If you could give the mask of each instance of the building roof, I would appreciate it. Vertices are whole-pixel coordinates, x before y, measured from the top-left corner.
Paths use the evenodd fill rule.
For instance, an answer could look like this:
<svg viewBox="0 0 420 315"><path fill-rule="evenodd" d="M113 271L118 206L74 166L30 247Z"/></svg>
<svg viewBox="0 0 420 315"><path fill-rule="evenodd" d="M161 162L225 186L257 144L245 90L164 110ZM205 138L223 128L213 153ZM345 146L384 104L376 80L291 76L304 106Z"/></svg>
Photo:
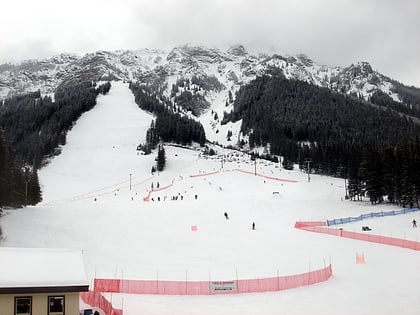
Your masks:
<svg viewBox="0 0 420 315"><path fill-rule="evenodd" d="M67 249L25 248L20 248L0 247L0 293L9 293L74 292L87 291L89 286L86 275L82 252L81 250Z"/></svg>

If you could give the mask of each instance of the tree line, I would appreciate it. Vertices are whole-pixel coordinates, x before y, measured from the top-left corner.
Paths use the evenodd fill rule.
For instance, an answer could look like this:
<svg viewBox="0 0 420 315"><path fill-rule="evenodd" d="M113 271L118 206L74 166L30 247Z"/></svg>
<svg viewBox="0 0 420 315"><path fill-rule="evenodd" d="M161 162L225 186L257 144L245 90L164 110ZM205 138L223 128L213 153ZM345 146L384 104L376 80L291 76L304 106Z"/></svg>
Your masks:
<svg viewBox="0 0 420 315"><path fill-rule="evenodd" d="M42 199L40 186L36 169L27 166L16 155L6 143L2 129L0 129L0 209L6 206L15 207L20 207L24 205L34 205L43 200Z"/></svg>
<svg viewBox="0 0 420 315"><path fill-rule="evenodd" d="M155 148L159 141L169 142L173 142L184 145L196 142L204 146L206 138L204 129L200 122L182 115L176 111L173 104L167 99L149 88L145 85L131 82L129 86L135 97L135 102L144 110L154 113L156 117L147 132L146 139L146 144L141 147L148 153Z"/></svg>
<svg viewBox="0 0 420 315"><path fill-rule="evenodd" d="M347 196L356 200L367 195L373 203L383 202L382 196L387 196L389 201L405 206L411 206L418 203L420 192L419 172L420 168L420 126L416 119L408 116L412 111L398 112L398 107L402 105L389 98L379 94L374 95L372 102L367 102L357 97L335 93L328 89L319 87L297 80L287 80L281 72L273 71L272 73L259 77L239 90L234 103L233 112L225 113L222 123L233 122L242 119L242 132L248 136L250 149L257 146L269 146L271 154L283 156L283 165L290 169L295 162L303 169L307 167L306 161L310 160L311 172L348 178Z"/></svg>
<svg viewBox="0 0 420 315"><path fill-rule="evenodd" d="M97 86L91 81L81 82L63 83L55 90L54 99L50 96L42 97L39 91L6 99L0 103L0 130L2 130L2 143L3 149L1 155L2 166L11 164L12 173L5 170L1 174L1 183L11 183L2 185L3 193L11 197L1 197L0 205L6 206L10 205L14 206L25 204L22 200L22 194L24 190L27 204L34 204L42 200L36 170L41 167L47 158L56 155L60 152L60 146L66 143L66 134L81 115L95 106L98 93L106 94L111 88L110 82ZM31 199L31 183L35 183L33 190L39 195ZM17 174L20 168L21 175ZM30 197L27 201L28 193Z"/></svg>

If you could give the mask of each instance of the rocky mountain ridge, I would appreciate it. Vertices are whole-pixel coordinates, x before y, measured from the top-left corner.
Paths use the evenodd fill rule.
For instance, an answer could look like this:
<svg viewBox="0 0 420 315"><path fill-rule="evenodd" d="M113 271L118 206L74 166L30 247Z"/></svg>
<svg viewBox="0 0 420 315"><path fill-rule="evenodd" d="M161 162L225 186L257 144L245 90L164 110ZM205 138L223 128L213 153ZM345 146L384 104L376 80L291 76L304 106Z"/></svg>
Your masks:
<svg viewBox="0 0 420 315"><path fill-rule="evenodd" d="M31 60L16 64L0 64L0 99L23 93L40 90L42 94L52 94L59 84L71 80L89 80L100 81L107 80L142 81L149 77L158 76L164 80L169 86L179 78L187 78L197 75L215 76L228 90L235 91L239 85L244 84L273 67L281 69L286 77L303 81L344 93L352 93L368 98L375 90L381 90L399 102L401 98L395 90L393 80L373 70L370 64L366 62L361 62L344 68L319 65L305 55L288 56L261 54L255 55L250 53L241 45L233 46L226 50L205 48L205 47L185 45L173 48L170 52L153 49L107 51L99 51L87 54L81 57L74 54L65 53L42 60Z"/></svg>

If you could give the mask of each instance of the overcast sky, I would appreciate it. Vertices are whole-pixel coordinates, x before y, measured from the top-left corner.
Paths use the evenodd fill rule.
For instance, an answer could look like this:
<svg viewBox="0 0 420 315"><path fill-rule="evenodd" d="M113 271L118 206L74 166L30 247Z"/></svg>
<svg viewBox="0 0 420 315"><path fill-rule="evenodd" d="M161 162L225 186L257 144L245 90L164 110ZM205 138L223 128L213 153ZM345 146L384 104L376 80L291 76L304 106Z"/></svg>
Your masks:
<svg viewBox="0 0 420 315"><path fill-rule="evenodd" d="M0 63L38 58L46 58L62 52L73 52L81 55L98 50L153 48L169 49L186 43L225 48L237 43L243 44L249 51L288 54L305 53L317 63L332 66L347 66L358 61L368 61L378 71L407 84L420 87L420 0L133 0L1 0L0 5Z"/></svg>

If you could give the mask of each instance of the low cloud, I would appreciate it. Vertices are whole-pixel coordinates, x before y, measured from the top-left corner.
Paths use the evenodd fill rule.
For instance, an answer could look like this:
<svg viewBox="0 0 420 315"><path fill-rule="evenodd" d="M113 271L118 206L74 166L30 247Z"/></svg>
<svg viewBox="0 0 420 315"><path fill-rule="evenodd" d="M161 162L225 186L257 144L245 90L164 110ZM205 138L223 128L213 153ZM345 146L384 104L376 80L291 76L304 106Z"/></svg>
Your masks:
<svg viewBox="0 0 420 315"><path fill-rule="evenodd" d="M127 0L118 2L109 0L72 1L71 5L51 0L41 0L34 2L27 0L12 0L6 6L10 14L0 22L0 62L19 59L46 57L64 51L80 53L102 49L111 50L120 49L157 48L169 49L186 43L225 48L239 42L251 51L287 54L305 53L319 63L334 66L346 66L358 61L367 61L380 71L403 82L420 86L420 74L414 69L419 69L420 57L420 2L416 0L395 1L389 0L305 0L293 1L279 0L239 1L205 0L201 1L185 0ZM28 5L33 14L26 13L24 4ZM24 19L15 19L16 14L24 15ZM16 38L23 38L20 43Z"/></svg>

